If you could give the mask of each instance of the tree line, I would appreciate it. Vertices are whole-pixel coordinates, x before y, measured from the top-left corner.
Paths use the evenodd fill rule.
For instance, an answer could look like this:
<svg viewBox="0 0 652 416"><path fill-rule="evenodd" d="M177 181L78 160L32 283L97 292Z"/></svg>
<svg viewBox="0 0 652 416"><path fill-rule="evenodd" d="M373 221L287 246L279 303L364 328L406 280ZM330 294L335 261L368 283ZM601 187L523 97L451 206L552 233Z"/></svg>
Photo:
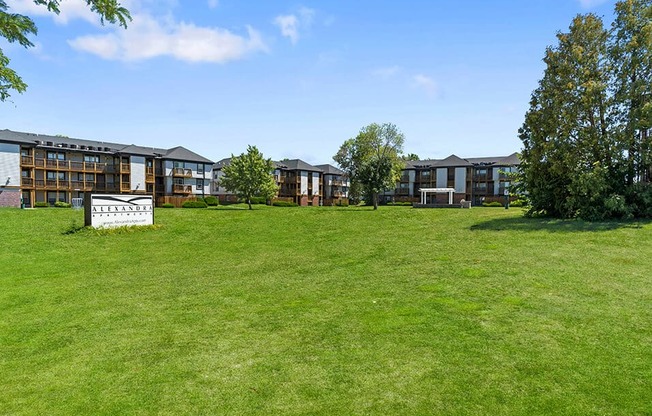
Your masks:
<svg viewBox="0 0 652 416"><path fill-rule="evenodd" d="M546 66L544 74L532 96L519 136L523 143L520 186L531 202L530 215L547 215L562 218L578 217L590 220L599 220L613 218L652 217L652 147L650 133L652 126L652 0L621 0L616 3L613 25L607 30L602 19L594 14L577 15L566 32L558 32L556 45L547 47L543 60Z"/></svg>

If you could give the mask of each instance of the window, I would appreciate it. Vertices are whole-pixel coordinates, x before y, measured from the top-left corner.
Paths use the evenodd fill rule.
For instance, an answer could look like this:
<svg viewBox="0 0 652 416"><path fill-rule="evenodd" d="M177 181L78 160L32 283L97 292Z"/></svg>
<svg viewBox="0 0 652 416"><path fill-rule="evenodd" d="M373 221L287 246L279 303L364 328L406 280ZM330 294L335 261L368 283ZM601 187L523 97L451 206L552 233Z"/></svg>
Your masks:
<svg viewBox="0 0 652 416"><path fill-rule="evenodd" d="M203 188L204 184L203 183L203 179L197 179L196 182L196 186L198 190L204 189Z"/></svg>
<svg viewBox="0 0 652 416"><path fill-rule="evenodd" d="M47 171L46 175L46 179L49 180L64 180L66 179L65 175L66 173L65 172L61 172Z"/></svg>
<svg viewBox="0 0 652 416"><path fill-rule="evenodd" d="M198 164L197 168L197 172L200 174L203 174L204 172L204 165L202 164Z"/></svg>
<svg viewBox="0 0 652 416"><path fill-rule="evenodd" d="M47 152L47 159L54 160L65 160L65 153L55 152L49 152L51 151Z"/></svg>
<svg viewBox="0 0 652 416"><path fill-rule="evenodd" d="M26 178L30 178L31 176L31 171L29 170L21 170L21 177Z"/></svg>
<svg viewBox="0 0 652 416"><path fill-rule="evenodd" d="M100 159L98 155L84 155L84 161L87 162L94 162L99 163Z"/></svg>
<svg viewBox="0 0 652 416"><path fill-rule="evenodd" d="M176 168L183 168L184 166L183 162L175 161L173 163L173 167Z"/></svg>

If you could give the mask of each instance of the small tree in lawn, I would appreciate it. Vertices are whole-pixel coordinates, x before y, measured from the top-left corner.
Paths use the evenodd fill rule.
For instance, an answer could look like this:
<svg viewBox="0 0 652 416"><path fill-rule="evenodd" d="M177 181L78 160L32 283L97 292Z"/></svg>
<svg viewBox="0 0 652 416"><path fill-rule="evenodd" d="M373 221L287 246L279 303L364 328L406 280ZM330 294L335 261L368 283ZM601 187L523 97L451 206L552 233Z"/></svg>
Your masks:
<svg viewBox="0 0 652 416"><path fill-rule="evenodd" d="M394 124L386 123L381 125L373 123L361 129L357 136L344 142L337 153L333 158L346 173L351 180L353 189L360 189L367 200L373 204L375 210L378 206L378 195L386 189L394 188L404 166L404 162L401 157L404 140L404 136Z"/></svg>
<svg viewBox="0 0 652 416"><path fill-rule="evenodd" d="M228 191L232 192L242 199L246 200L250 210L252 209L251 198L255 196L265 197L267 199L273 198L276 194L278 189L273 177L272 172L274 168L273 162L269 159L265 159L260 151L254 146L248 146L247 152L236 157L232 156L230 164L224 167L222 171L224 175L219 183Z"/></svg>

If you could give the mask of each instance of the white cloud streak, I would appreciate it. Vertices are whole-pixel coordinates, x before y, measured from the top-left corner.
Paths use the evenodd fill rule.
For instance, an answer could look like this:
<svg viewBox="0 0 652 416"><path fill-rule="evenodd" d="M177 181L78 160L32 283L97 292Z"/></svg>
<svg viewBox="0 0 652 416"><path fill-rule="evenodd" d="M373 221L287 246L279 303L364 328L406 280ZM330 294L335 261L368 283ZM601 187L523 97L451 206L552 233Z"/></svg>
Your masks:
<svg viewBox="0 0 652 416"><path fill-rule="evenodd" d="M101 26L100 19L98 15L92 12L87 4L84 0L70 0L62 1L60 5L60 13L57 15L48 11L47 7L37 5L31 0L7 0L7 4L12 12L36 16L45 16L50 15L57 24L64 25L75 19L80 19L91 23L97 26Z"/></svg>
<svg viewBox="0 0 652 416"><path fill-rule="evenodd" d="M421 89L431 96L435 95L438 91L438 87L436 83L432 78L427 76L423 74L418 74L414 76L413 75L412 79L414 86L415 86Z"/></svg>
<svg viewBox="0 0 652 416"><path fill-rule="evenodd" d="M299 41L300 37L300 31L309 29L313 22L315 13L316 12L312 9L301 7L296 14L280 15L275 18L273 22L280 30L282 36L289 38L293 45Z"/></svg>
<svg viewBox="0 0 652 416"><path fill-rule="evenodd" d="M133 20L127 30L118 29L108 34L80 36L68 42L74 49L94 54L108 60L137 61L166 56L186 62L201 62L224 63L242 58L251 53L268 50L260 34L251 27L247 26L247 36L242 36L221 28L197 26L191 23L177 22L170 19L161 22L146 14L133 15Z"/></svg>

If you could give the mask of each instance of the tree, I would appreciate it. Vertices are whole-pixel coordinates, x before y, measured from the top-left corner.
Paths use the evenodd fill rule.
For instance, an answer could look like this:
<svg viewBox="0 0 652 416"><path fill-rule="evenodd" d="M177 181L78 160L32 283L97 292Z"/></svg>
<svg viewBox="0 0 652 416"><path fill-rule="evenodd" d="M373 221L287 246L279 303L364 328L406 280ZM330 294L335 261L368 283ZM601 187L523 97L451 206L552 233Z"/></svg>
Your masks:
<svg viewBox="0 0 652 416"><path fill-rule="evenodd" d="M361 189L368 203L370 198L375 211L378 207L378 194L388 189L393 189L405 164L401 158L404 136L394 124L386 123L381 125L374 123L362 128L357 137L344 141L338 152L333 158L347 174L351 181L353 189Z"/></svg>
<svg viewBox="0 0 652 416"><path fill-rule="evenodd" d="M406 155L401 156L401 159L405 161L416 161L420 160L419 156L417 154L413 153L409 153Z"/></svg>
<svg viewBox="0 0 652 416"><path fill-rule="evenodd" d="M652 0L624 0L617 3L615 9L616 15L613 25L610 46L610 56L614 79L613 88L614 92L617 130L622 147L624 171L627 186L632 187L635 183L650 182L651 150L652 152L650 132L652 125Z"/></svg>
<svg viewBox="0 0 652 416"><path fill-rule="evenodd" d="M222 171L224 175L220 181L220 185L247 201L250 210L252 209L251 198L255 196L265 197L267 199L273 198L276 194L278 190L272 174L274 167L273 162L269 159L265 159L260 151L254 146L248 146L247 152L235 157L232 155L231 163L224 167Z"/></svg>
<svg viewBox="0 0 652 416"><path fill-rule="evenodd" d="M614 168L614 149L613 138L609 130L609 72L606 63L608 34L600 18L592 14L576 16L567 33L557 33L558 46L547 48L544 59L546 69L537 89L533 92L529 108L519 135L524 145L521 159L522 181L531 201L531 213L541 213L564 218L580 215L592 217L601 210L616 186L609 179Z"/></svg>
<svg viewBox="0 0 652 416"><path fill-rule="evenodd" d="M26 16L10 12L5 0L0 0L0 36L5 38L10 43L18 42L22 46L26 48L33 47L33 43L29 40L28 35L37 35L37 28L32 19ZM85 0L90 9L99 15L103 25L105 21L113 24L117 23L125 29L131 18L129 11L120 4L118 0ZM8 66L10 61L0 48L0 101L6 101L10 96L9 90L13 90L21 93L25 91L27 86L16 72ZM61 0L33 0L36 4L45 7L51 12L58 14Z"/></svg>

